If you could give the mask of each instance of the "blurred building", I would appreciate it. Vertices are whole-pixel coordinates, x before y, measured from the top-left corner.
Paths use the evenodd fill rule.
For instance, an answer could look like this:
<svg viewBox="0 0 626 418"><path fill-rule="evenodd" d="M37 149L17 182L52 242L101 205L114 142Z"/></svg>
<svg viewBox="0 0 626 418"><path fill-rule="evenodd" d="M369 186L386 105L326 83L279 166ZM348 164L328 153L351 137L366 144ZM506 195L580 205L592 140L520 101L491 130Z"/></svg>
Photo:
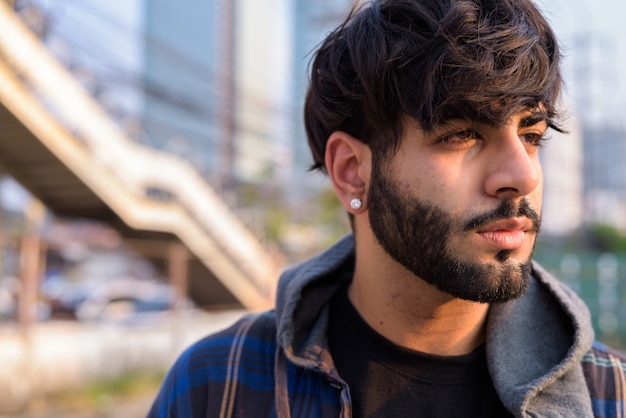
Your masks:
<svg viewBox="0 0 626 418"><path fill-rule="evenodd" d="M611 225L626 231L626 166L624 162L626 158L626 131L622 129L600 128L592 129L588 128L584 132L584 171L585 219L586 223Z"/></svg>
<svg viewBox="0 0 626 418"><path fill-rule="evenodd" d="M626 166L622 163L626 158L626 131L618 128L595 128L581 124L577 119L572 117L569 124L565 127L567 134L552 132L542 154L545 182L543 214L543 230L550 234L561 235L573 232L582 225L608 225L626 231Z"/></svg>
<svg viewBox="0 0 626 418"><path fill-rule="evenodd" d="M544 180L543 222L542 227L543 231L551 235L564 235L572 232L580 226L583 219L583 141L581 128L576 118L572 118L567 121L565 129L569 133L565 134L554 131L548 133L549 139L543 147L541 155L543 166Z"/></svg>
<svg viewBox="0 0 626 418"><path fill-rule="evenodd" d="M308 194L309 186L318 187L321 180L306 172L311 162L302 119L302 110L308 77L307 67L314 48L332 28L341 22L353 4L353 0L325 0L321 3L302 0L239 1L215 0L206 1L188 0L174 4L163 0L145 1L145 77L144 126L150 139L156 147L177 149L183 156L195 161L217 184L240 180L256 183L272 182L289 191L289 195L295 199Z"/></svg>
<svg viewBox="0 0 626 418"><path fill-rule="evenodd" d="M46 41L99 100L122 121L136 117L136 132L129 123L123 126L131 137L147 145L173 153L192 163L205 178L222 191L239 182L275 187L281 190L292 213L301 214L320 187L329 183L322 176L307 171L312 162L304 130L302 112L308 79L308 66L316 48L326 35L340 23L358 0L266 0L262 2L251 0L184 0L175 4L164 0L118 0L108 8L101 7L96 0L87 0L60 15L54 7L43 7L46 24ZM623 131L585 128L583 135L576 121L565 138L554 132L543 156L546 174L544 226L548 232L558 234L570 232L583 222L616 224L625 229L626 176L620 160L624 154Z"/></svg>
<svg viewBox="0 0 626 418"><path fill-rule="evenodd" d="M294 123L294 133L292 143L294 166L294 182L297 186L292 192L297 195L307 193L309 188L319 186L320 182L319 177L307 172L308 168L312 165L312 160L308 145L303 122L303 105L309 78L308 72L309 64L315 51L326 35L343 21L353 5L358 0L324 0L316 2L305 0L293 0L294 8L293 12L294 30L293 34L294 40L293 72L295 80L292 96L294 107L297 111L293 113Z"/></svg>
<svg viewBox="0 0 626 418"><path fill-rule="evenodd" d="M295 26L291 18L293 5L291 0L241 0L236 3L234 54L235 102L235 118L234 173L237 178L250 183L271 183L283 189L290 183L293 166L291 142L293 136L292 115L295 110L290 100L294 80L291 69L293 50L293 34Z"/></svg>
<svg viewBox="0 0 626 418"><path fill-rule="evenodd" d="M227 2L217 0L172 2L164 0L144 1L143 32L145 38L142 69L143 103L140 117L148 145L171 152L191 161L204 174L220 171L223 176L232 175L232 141L233 78L232 33L232 12L224 7Z"/></svg>

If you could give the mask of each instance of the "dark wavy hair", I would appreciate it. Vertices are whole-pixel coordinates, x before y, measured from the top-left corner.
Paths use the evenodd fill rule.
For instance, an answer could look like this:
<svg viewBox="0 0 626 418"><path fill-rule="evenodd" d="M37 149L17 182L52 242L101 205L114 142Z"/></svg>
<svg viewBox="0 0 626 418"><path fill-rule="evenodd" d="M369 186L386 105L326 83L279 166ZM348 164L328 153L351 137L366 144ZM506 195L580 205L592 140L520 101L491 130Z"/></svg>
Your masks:
<svg viewBox="0 0 626 418"><path fill-rule="evenodd" d="M500 126L517 112L542 106L546 113L551 127L558 130L556 106L562 82L559 49L555 35L543 15L531 0L380 0L365 5L351 13L344 23L327 36L317 51L310 67L310 83L304 107L305 126L314 162L311 168L325 171L324 157L327 140L334 131L345 131L369 145L374 155L380 158L394 154L398 149L406 116L415 119L426 132L454 117Z"/></svg>

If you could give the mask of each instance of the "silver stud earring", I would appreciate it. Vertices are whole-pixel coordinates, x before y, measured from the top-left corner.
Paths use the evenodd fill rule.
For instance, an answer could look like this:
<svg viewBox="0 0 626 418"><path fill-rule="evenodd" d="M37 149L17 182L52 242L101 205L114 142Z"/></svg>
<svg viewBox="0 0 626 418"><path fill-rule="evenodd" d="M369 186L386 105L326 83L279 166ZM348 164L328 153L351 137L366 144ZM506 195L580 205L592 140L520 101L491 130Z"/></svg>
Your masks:
<svg viewBox="0 0 626 418"><path fill-rule="evenodd" d="M350 202L350 206L351 208L356 210L361 208L362 204L362 203L361 199L357 198L353 198Z"/></svg>

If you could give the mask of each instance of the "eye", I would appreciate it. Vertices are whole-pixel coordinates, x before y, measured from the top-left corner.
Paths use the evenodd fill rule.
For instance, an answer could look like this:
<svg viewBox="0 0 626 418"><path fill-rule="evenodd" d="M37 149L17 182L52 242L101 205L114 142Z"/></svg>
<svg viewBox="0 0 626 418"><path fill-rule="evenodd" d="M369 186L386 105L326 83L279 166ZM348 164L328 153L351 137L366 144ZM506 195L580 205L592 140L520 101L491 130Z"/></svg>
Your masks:
<svg viewBox="0 0 626 418"><path fill-rule="evenodd" d="M545 141L547 141L549 138L545 136L545 132L528 132L520 135L520 139L524 142L530 145L537 147L541 147Z"/></svg>
<svg viewBox="0 0 626 418"><path fill-rule="evenodd" d="M466 129L457 131L443 135L438 139L437 143L454 144L466 144L478 139L478 133L473 129Z"/></svg>

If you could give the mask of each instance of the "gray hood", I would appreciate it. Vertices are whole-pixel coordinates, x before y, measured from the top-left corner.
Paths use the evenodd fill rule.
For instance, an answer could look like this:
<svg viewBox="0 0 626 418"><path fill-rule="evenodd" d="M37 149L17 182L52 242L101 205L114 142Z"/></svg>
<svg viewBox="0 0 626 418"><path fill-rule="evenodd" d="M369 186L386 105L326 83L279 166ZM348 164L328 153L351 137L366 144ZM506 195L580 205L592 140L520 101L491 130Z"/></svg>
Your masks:
<svg viewBox="0 0 626 418"><path fill-rule="evenodd" d="M504 405L518 417L592 417L591 403L580 362L585 353L590 349L594 338L589 312L583 301L534 262L532 280L527 292L517 300L492 306L488 317L486 346L489 369L496 389ZM290 361L305 367L337 377L327 349L326 332L329 311L328 303L340 285L339 279L354 268L354 241L352 235L348 235L326 251L285 272L279 282L276 310L278 340Z"/></svg>

